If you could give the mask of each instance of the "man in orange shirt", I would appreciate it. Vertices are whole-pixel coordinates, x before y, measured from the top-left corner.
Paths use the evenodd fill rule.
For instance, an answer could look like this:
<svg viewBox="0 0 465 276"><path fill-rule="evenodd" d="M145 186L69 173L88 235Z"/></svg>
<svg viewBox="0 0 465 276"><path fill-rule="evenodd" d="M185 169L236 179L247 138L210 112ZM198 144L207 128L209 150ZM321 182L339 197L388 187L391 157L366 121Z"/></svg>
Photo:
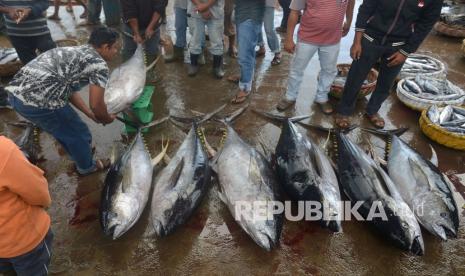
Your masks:
<svg viewBox="0 0 465 276"><path fill-rule="evenodd" d="M53 234L50 228L50 218L44 209L51 204L51 200L48 189L48 184L41 169L29 163L18 147L10 140L0 135L0 271L13 268L18 276L27 275L47 275L51 256L51 246Z"/></svg>

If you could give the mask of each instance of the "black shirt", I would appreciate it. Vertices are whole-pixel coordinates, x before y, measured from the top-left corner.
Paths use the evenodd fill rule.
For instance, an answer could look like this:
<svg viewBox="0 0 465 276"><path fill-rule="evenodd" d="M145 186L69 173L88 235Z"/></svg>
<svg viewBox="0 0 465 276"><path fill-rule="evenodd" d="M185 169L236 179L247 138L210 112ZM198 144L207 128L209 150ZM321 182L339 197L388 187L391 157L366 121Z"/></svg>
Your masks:
<svg viewBox="0 0 465 276"><path fill-rule="evenodd" d="M122 8L123 19L126 23L130 19L134 18L138 19L139 28L142 30L147 28L155 12L159 13L162 17L165 13L165 9L168 3L168 0L120 0Z"/></svg>

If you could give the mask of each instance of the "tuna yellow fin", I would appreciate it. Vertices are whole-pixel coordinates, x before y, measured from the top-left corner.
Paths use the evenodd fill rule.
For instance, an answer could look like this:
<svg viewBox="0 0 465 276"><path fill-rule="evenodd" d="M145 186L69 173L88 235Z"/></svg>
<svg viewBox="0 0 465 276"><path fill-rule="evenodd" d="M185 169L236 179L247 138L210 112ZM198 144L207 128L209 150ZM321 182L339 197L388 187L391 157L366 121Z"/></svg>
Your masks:
<svg viewBox="0 0 465 276"><path fill-rule="evenodd" d="M152 159L152 166L154 167L160 162L161 162L166 154L167 150L169 146L169 138L166 142L166 144L165 145L164 140L162 137L162 150L156 157Z"/></svg>

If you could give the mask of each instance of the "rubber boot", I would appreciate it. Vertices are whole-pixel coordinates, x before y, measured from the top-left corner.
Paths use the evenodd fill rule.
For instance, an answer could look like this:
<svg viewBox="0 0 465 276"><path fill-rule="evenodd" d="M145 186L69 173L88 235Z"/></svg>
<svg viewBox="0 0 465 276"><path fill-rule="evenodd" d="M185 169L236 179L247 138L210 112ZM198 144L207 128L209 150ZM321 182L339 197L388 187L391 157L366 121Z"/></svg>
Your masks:
<svg viewBox="0 0 465 276"><path fill-rule="evenodd" d="M146 83L149 84L153 84L157 83L160 79L156 72L155 67L156 69L156 65L155 65L148 71L147 72L146 79ZM146 54L146 60L145 62L146 66L149 66L156 60L157 56L158 55L150 55Z"/></svg>
<svg viewBox="0 0 465 276"><path fill-rule="evenodd" d="M184 54L184 48L179 47L175 46L173 48L173 52L171 56L165 57L164 61L167 63L175 62L179 60L183 60Z"/></svg>
<svg viewBox="0 0 465 276"><path fill-rule="evenodd" d="M191 60L190 64L188 68L188 75L192 77L193 77L198 73L199 69L198 61L199 55L197 54L190 54L190 60Z"/></svg>
<svg viewBox="0 0 465 276"><path fill-rule="evenodd" d="M214 55L213 58L213 74L214 74L216 78L220 79L223 78L225 73L223 67L223 56L221 55Z"/></svg>

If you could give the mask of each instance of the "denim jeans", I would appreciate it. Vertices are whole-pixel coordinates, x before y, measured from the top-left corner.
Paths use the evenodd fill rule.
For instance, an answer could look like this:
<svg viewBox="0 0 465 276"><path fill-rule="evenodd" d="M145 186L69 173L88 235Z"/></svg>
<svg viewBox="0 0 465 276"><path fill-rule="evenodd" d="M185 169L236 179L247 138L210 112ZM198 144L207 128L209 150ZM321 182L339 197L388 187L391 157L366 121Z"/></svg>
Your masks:
<svg viewBox="0 0 465 276"><path fill-rule="evenodd" d="M328 101L328 94L331 86L337 73L337 61L340 47L339 43L337 44L324 46L316 45L300 42L298 42L296 46L296 51L291 64L290 69L286 98L289 100L296 100L298 95L305 69L316 52L318 52L321 70L319 76L315 101L319 103L323 103Z"/></svg>
<svg viewBox="0 0 465 276"><path fill-rule="evenodd" d="M176 7L174 8L175 18L175 27L176 39L175 46L179 48L185 48L187 44L186 39L186 33L188 25L187 18L187 9L184 9Z"/></svg>
<svg viewBox="0 0 465 276"><path fill-rule="evenodd" d="M265 9L264 18L264 27L267 39L268 45L271 51L276 54L277 53L281 52L280 41L278 36L274 27L274 22L275 8L273 7L268 7L268 5ZM262 31L261 29L258 38L258 45L260 46L264 46L264 41Z"/></svg>
<svg viewBox="0 0 465 276"><path fill-rule="evenodd" d="M352 114L356 103L358 93L360 90L362 85L371 69L380 58L381 64L379 69L379 73L375 90L372 94L366 108L366 113L369 115L373 115L378 112L382 104L386 99L388 97L396 77L404 64L392 67L387 66L388 62L387 58L399 50L400 46L382 45L375 41L371 42L364 37L362 40L362 53L359 60L354 60L347 77L342 98L337 108L337 112L347 116Z"/></svg>
<svg viewBox="0 0 465 276"><path fill-rule="evenodd" d="M249 92L252 90L252 83L254 75L255 65L256 64L255 57L255 48L258 42L258 37L263 22L259 22L249 19L237 24L238 50L238 60L240 68L241 74L239 84L239 88L244 91Z"/></svg>
<svg viewBox="0 0 465 276"><path fill-rule="evenodd" d="M23 64L26 64L37 57L36 49L42 53L54 48L56 48L56 45L52 38L50 34L46 34L44 35L30 37L10 36L9 38L13 46L16 50L19 58Z"/></svg>
<svg viewBox="0 0 465 276"><path fill-rule="evenodd" d="M11 258L0 258L0 272L13 269L18 276L28 276L32 275L37 276L44 276L48 275L48 267L50 263L52 250L53 232L49 229L44 239L40 242L38 246L29 252L19 256Z"/></svg>
<svg viewBox="0 0 465 276"><path fill-rule="evenodd" d="M205 34L205 25L207 28L210 41L210 52L212 55L221 56L223 55L224 49L223 42L224 22L223 18L219 19L213 19L207 20L200 18L193 17L189 17L188 20L189 27L192 33L192 37L189 46L189 52L192 54L198 55L202 53L202 46L204 42Z"/></svg>
<svg viewBox="0 0 465 276"><path fill-rule="evenodd" d="M95 170L96 164L92 155L92 136L86 124L84 123L76 112L69 104L64 107L57 109L43 109L23 104L21 100L10 94L9 99L11 105L15 111L28 120L35 124L40 128L53 136L64 148L71 158L76 164L77 169L80 174L86 174Z"/></svg>
<svg viewBox="0 0 465 276"><path fill-rule="evenodd" d="M137 48L137 44L134 41L132 37L133 33L131 28L125 24L123 27L123 42L122 57L124 61L128 59L133 55ZM159 54L160 34L160 30L158 27L153 37L148 40L144 41L144 47L146 55L151 56L156 56ZM140 34L143 36L146 30L140 30Z"/></svg>

